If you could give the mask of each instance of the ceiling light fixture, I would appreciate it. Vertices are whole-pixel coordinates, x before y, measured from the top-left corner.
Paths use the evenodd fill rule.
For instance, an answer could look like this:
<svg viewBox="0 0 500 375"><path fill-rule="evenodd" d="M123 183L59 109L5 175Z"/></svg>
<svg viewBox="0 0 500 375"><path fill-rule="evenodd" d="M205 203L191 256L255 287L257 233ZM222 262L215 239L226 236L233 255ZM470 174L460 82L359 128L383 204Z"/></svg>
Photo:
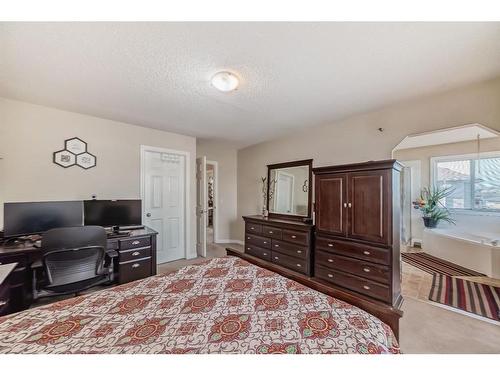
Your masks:
<svg viewBox="0 0 500 375"><path fill-rule="evenodd" d="M227 71L222 71L217 73L212 77L211 82L214 87L219 90L223 92L229 92L234 90L238 87L239 81L238 77L232 73Z"/></svg>

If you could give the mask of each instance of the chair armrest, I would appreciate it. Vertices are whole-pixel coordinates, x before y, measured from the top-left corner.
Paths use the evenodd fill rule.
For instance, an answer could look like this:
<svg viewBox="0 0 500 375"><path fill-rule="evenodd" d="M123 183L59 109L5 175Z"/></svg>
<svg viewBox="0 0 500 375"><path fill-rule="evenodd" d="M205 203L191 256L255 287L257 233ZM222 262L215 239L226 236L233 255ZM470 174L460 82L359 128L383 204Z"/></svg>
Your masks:
<svg viewBox="0 0 500 375"><path fill-rule="evenodd" d="M106 254L108 257L113 258L118 257L119 254L118 253L116 250L108 249L107 251L106 249Z"/></svg>

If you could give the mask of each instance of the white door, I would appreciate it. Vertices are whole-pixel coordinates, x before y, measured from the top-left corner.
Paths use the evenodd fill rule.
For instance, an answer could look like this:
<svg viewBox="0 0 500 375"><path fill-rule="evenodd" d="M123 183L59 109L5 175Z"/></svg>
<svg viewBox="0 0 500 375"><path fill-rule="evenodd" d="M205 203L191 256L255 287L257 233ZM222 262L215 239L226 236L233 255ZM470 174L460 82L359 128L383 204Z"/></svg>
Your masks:
<svg viewBox="0 0 500 375"><path fill-rule="evenodd" d="M284 172L278 171L276 193L276 211L284 213L291 213L292 211L293 202L294 180L294 176L290 174Z"/></svg>
<svg viewBox="0 0 500 375"><path fill-rule="evenodd" d="M203 156L196 159L196 163L197 201L196 213L197 221L197 241L196 246L198 255L206 258L206 240L207 218L207 189L206 178L207 172L206 161L206 157Z"/></svg>
<svg viewBox="0 0 500 375"><path fill-rule="evenodd" d="M185 174L186 160L185 156L180 154L145 150L143 155L145 159L143 172L144 189L143 193L144 209L144 223L159 233L157 241L157 263L164 263L186 257L185 246Z"/></svg>

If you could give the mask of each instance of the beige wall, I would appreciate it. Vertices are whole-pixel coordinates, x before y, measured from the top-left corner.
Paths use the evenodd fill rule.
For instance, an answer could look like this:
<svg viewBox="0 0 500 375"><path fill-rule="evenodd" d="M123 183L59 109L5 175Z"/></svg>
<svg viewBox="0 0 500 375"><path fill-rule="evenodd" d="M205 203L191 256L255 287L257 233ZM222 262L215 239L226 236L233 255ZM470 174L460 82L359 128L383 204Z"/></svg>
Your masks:
<svg viewBox="0 0 500 375"><path fill-rule="evenodd" d="M321 166L390 158L392 149L408 134L473 123L479 123L500 131L500 78L490 81L472 85L451 91L400 103L375 111L358 115L327 125L310 128L279 139L248 147L238 152L238 219L242 215L259 213L261 208L260 185L260 177L266 175L266 164L311 158L314 158L314 166ZM232 236L241 240L243 235L243 222L239 219ZM377 131L381 126L384 132Z"/></svg>
<svg viewBox="0 0 500 375"><path fill-rule="evenodd" d="M0 98L0 188L0 205L6 201L69 200L88 199L95 193L99 199L140 198L140 145L147 145L190 152L191 161L189 166L191 185L190 198L191 202L190 219L192 229L195 222L195 201L196 197L195 178L196 138L160 131L36 105ZM66 169L53 164L52 159L53 152L64 148L64 140L75 136L79 137L88 143L89 152L97 156L97 167L87 170L76 167ZM193 228L191 232L190 249L191 255L195 254L196 232ZM0 215L0 227L3 227L3 209Z"/></svg>
<svg viewBox="0 0 500 375"><path fill-rule="evenodd" d="M218 186L216 207L217 213L217 220L216 227L217 237L214 239L220 242L228 242L232 240L231 233L237 233L233 228L236 224L237 219L236 214L236 210L237 198L236 194L237 174L237 152L235 146L229 143L206 140L197 140L197 156L206 156L208 160L217 162L218 166Z"/></svg>

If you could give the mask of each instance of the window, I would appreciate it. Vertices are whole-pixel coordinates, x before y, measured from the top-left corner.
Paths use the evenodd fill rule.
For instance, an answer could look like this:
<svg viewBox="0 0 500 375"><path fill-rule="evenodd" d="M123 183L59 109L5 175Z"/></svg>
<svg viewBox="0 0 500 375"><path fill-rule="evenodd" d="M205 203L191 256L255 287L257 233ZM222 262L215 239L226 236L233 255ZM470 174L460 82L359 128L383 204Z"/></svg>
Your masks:
<svg viewBox="0 0 500 375"><path fill-rule="evenodd" d="M433 182L437 187L453 187L453 193L442 202L448 209L462 209L488 211L500 211L500 154L482 154L480 162L477 159L477 155L468 155L449 157L440 157L431 159Z"/></svg>

